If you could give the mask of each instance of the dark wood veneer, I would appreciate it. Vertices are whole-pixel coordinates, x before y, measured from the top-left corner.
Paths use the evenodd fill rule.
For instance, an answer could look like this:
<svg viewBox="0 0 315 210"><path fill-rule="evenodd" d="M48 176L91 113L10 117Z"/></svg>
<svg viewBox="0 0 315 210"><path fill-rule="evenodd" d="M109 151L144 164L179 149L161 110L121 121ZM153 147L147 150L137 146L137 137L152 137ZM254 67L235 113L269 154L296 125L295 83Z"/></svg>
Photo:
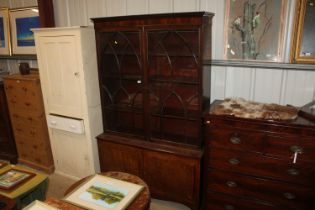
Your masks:
<svg viewBox="0 0 315 210"><path fill-rule="evenodd" d="M291 121L267 121L251 119L245 119L221 115L205 114L206 133L205 136L206 140L205 161L205 183L204 187L206 208L210 210L217 209L285 209L308 210L315 208L315 204L314 200L315 194L315 124L307 120L300 117ZM293 161L295 152L298 152L296 162ZM215 101L212 106L213 107L219 103L219 101ZM243 203L234 200L239 198Z"/></svg>
<svg viewBox="0 0 315 210"><path fill-rule="evenodd" d="M201 161L203 153L203 144L202 113L209 105L209 83L203 83L204 74L202 64L204 59L209 59L211 55L211 21L213 14L202 12L192 12L190 13L180 13L145 15L99 18L93 18L96 35L96 40L100 87L104 127L105 133L98 136L98 142L100 161L102 171L117 170L134 174L140 176L149 186L153 197L180 202L187 205L195 210L199 209L200 173Z"/></svg>
<svg viewBox="0 0 315 210"><path fill-rule="evenodd" d="M9 113L7 105L7 102L5 94L3 82L0 81L0 159L3 159L8 160L12 163L16 163L17 161L17 154L16 147L13 135Z"/></svg>

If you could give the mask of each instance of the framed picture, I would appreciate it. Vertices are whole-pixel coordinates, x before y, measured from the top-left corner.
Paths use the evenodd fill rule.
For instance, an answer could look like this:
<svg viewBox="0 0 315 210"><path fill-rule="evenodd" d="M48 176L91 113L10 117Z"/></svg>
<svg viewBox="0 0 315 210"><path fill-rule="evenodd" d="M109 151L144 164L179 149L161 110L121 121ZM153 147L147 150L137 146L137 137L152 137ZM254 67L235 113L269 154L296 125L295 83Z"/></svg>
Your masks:
<svg viewBox="0 0 315 210"><path fill-rule="evenodd" d="M100 175L95 175L82 184L77 188L66 196L64 200L85 209L102 210L122 210L126 208L135 198L141 191L144 186L139 185L132 183Z"/></svg>
<svg viewBox="0 0 315 210"><path fill-rule="evenodd" d="M22 209L25 210L58 210L58 209L45 203L38 200L36 200L34 201Z"/></svg>
<svg viewBox="0 0 315 210"><path fill-rule="evenodd" d="M30 8L25 8L10 10L10 18L12 50L12 54L36 54L35 44L33 32L29 29L41 27L40 26L40 22L39 15L37 7L34 7Z"/></svg>
<svg viewBox="0 0 315 210"><path fill-rule="evenodd" d="M253 61L257 60L261 61L278 62L283 60L283 41L284 22L286 7L286 0L226 0L225 25L225 55L226 59L230 59L249 60Z"/></svg>
<svg viewBox="0 0 315 210"><path fill-rule="evenodd" d="M6 164L8 163L2 162L0 161L0 169L9 164Z"/></svg>
<svg viewBox="0 0 315 210"><path fill-rule="evenodd" d="M295 18L292 42L291 53L290 59L292 63L315 63L315 41L314 43L315 31L314 25L315 17L315 0L301 0L297 2L295 14Z"/></svg>
<svg viewBox="0 0 315 210"><path fill-rule="evenodd" d="M3 190L11 190L19 186L36 175L33 173L12 168L10 170L3 172L5 173L0 174L0 189Z"/></svg>
<svg viewBox="0 0 315 210"><path fill-rule="evenodd" d="M9 16L9 12L8 8L0 8L0 55L10 55L11 53L10 32Z"/></svg>

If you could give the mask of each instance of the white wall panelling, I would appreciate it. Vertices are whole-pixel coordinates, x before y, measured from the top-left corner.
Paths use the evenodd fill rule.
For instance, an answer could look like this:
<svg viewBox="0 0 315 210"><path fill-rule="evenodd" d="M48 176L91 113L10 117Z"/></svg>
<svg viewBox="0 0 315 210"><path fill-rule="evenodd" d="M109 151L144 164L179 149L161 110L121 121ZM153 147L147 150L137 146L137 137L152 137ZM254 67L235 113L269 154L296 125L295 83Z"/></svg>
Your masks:
<svg viewBox="0 0 315 210"><path fill-rule="evenodd" d="M196 11L200 10L199 4L200 6L200 0L174 0L174 12L183 12L192 11Z"/></svg>
<svg viewBox="0 0 315 210"><path fill-rule="evenodd" d="M313 100L315 94L314 90L315 82L315 71L301 71L257 68L227 67L222 67L212 66L211 85L211 100L220 99L227 97L242 97L253 100L264 102L271 102L285 104L290 104L299 106ZM54 0L56 23L57 26L69 26L90 24L89 17L115 16L120 15L129 15L145 13L158 13L188 11L205 11L214 12L212 40L212 51L213 59L224 59L224 30L225 0L126 0ZM294 9L296 0L287 1L288 5L285 33L284 56L287 63L290 52L291 31L294 17ZM78 19L74 20L76 16L80 16ZM72 4L80 4L76 7ZM63 6L69 7L66 10ZM68 22L67 17L71 18Z"/></svg>
<svg viewBox="0 0 315 210"><path fill-rule="evenodd" d="M65 26L69 25L70 27L70 21L68 17L69 13L68 10L67 1L53 0L54 13L55 23L56 26Z"/></svg>
<svg viewBox="0 0 315 210"><path fill-rule="evenodd" d="M87 4L86 0L67 0L68 4L67 6L68 6L70 22L71 25L82 25L87 26L88 24L87 12L87 8L86 4Z"/></svg>
<svg viewBox="0 0 315 210"><path fill-rule="evenodd" d="M145 0L126 0L126 10L127 8L126 14L128 15L143 14L148 13L149 9L149 1Z"/></svg>
<svg viewBox="0 0 315 210"><path fill-rule="evenodd" d="M173 1L171 0L146 0L149 1L149 13L156 13L169 12L173 12Z"/></svg>
<svg viewBox="0 0 315 210"><path fill-rule="evenodd" d="M93 24L91 20L90 22L90 18L98 17L102 17L107 16L106 10L107 6L106 5L106 1L102 0L94 0L94 2L92 3L88 3L91 1L87 1L86 5L87 7L87 17L89 25L91 25Z"/></svg>
<svg viewBox="0 0 315 210"><path fill-rule="evenodd" d="M126 10L127 5L127 1L125 0L105 0L107 8L106 7L106 12L108 16L117 16L126 15L127 9Z"/></svg>

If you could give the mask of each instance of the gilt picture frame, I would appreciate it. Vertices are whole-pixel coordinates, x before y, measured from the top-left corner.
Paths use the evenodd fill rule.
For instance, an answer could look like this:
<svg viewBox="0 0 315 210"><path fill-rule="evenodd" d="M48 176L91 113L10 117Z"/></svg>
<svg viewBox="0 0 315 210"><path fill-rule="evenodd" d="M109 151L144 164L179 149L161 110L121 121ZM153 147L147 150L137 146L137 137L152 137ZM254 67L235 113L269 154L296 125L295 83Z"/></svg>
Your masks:
<svg viewBox="0 0 315 210"><path fill-rule="evenodd" d="M10 32L9 13L9 9L7 8L0 8L0 55L11 55L11 49Z"/></svg>
<svg viewBox="0 0 315 210"><path fill-rule="evenodd" d="M84 208L82 209L97 210L122 210L128 207L128 206L136 197L140 193L144 186L124 181L101 175L96 174L80 185L66 196L63 200L77 206Z"/></svg>
<svg viewBox="0 0 315 210"><path fill-rule="evenodd" d="M0 189L3 190L12 190L16 188L30 179L36 175L36 174L30 172L12 168L0 174Z"/></svg>
<svg viewBox="0 0 315 210"><path fill-rule="evenodd" d="M225 19L225 49L224 51L225 59L230 60L261 61L266 62L283 62L283 49L285 13L287 9L287 4L286 0L253 0L249 1L245 0L226 0Z"/></svg>
<svg viewBox="0 0 315 210"><path fill-rule="evenodd" d="M9 14L10 18L11 34L12 54L15 55L17 54L24 55L36 54L34 35L32 31L29 29L34 28L38 28L40 27L40 23L39 12L37 7L31 7L29 8L24 8L14 9L10 10Z"/></svg>
<svg viewBox="0 0 315 210"><path fill-rule="evenodd" d="M294 27L292 37L291 48L290 63L315 63L315 41L314 43L315 31L314 25L315 17L315 0L300 0L296 2L296 7L295 14Z"/></svg>
<svg viewBox="0 0 315 210"><path fill-rule="evenodd" d="M0 161L0 169L8 165L8 163Z"/></svg>

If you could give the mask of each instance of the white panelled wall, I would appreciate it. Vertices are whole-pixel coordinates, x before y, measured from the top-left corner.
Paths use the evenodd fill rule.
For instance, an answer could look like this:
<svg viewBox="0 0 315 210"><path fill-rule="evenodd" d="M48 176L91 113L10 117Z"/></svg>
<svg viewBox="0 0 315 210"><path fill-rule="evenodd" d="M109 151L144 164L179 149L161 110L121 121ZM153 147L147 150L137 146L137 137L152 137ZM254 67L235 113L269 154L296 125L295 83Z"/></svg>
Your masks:
<svg viewBox="0 0 315 210"><path fill-rule="evenodd" d="M211 100L220 99L227 97L242 97L246 99L262 102L288 104L299 106L303 105L315 99L315 71L288 70L276 69L252 68L211 66ZM93 25L89 18L96 17L115 16L172 12L195 11L207 11L215 13L213 21L213 26L212 41L213 45L212 49L213 59L224 59L224 17L225 5L224 0L53 0L54 6L56 25L57 26ZM292 27L293 23L295 0L284 0L288 2L287 16L285 26L285 43L283 47L284 51L284 62L288 62L288 58L290 53L290 41Z"/></svg>

